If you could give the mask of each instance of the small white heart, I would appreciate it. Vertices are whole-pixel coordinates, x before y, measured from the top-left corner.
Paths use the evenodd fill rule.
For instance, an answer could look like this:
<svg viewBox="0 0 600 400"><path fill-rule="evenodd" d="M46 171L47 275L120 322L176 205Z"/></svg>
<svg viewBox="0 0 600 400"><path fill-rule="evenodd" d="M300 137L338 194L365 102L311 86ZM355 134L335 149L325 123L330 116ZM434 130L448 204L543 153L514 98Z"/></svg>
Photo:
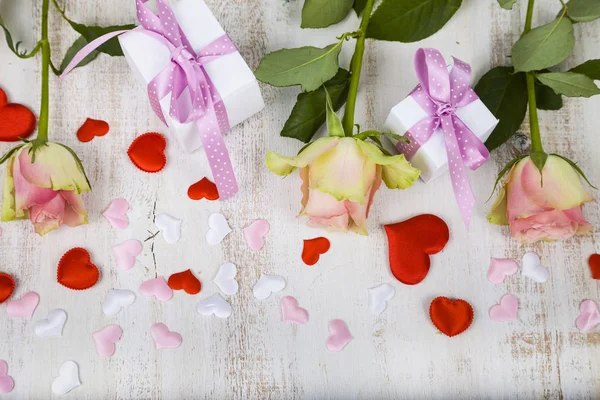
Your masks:
<svg viewBox="0 0 600 400"><path fill-rule="evenodd" d="M67 320L67 313L62 309L56 309L49 312L47 318L43 319L39 321L35 324L35 332L37 336L41 337L62 336L62 332L65 324Z"/></svg>
<svg viewBox="0 0 600 400"><path fill-rule="evenodd" d="M214 213L209 216L208 223L209 229L206 235L207 242L211 245L215 245L218 244L232 231L227 221L223 215L219 213Z"/></svg>
<svg viewBox="0 0 600 400"><path fill-rule="evenodd" d="M104 314L108 316L112 316L116 315L120 312L122 308L126 307L134 303L136 299L135 293L130 290L124 289L113 289L108 292L102 305L102 309Z"/></svg>
<svg viewBox="0 0 600 400"><path fill-rule="evenodd" d="M232 308L230 304L218 294L216 294L199 302L197 306L197 312L202 315L209 316L213 314L219 318L228 318L232 312Z"/></svg>
<svg viewBox="0 0 600 400"><path fill-rule="evenodd" d="M522 269L521 274L533 280L538 283L542 283L547 281L550 277L549 272L545 267L541 266L540 260L537 254L533 252L528 252L523 256L522 263Z"/></svg>
<svg viewBox="0 0 600 400"><path fill-rule="evenodd" d="M387 302L393 298L395 294L395 290L393 286L387 283L368 289L369 309L371 313L375 314L379 314L383 312L386 308Z"/></svg>
<svg viewBox="0 0 600 400"><path fill-rule="evenodd" d="M284 278L280 276L276 275L261 274L260 278L253 288L253 293L256 299L262 300L267 298L273 293L282 291L286 287L286 282Z"/></svg>
<svg viewBox="0 0 600 400"><path fill-rule="evenodd" d="M238 283L235 279L237 273L237 269L235 265L231 262L227 262L222 265L213 281L221 290L221 291L227 295L235 295L238 291L239 287Z"/></svg>
<svg viewBox="0 0 600 400"><path fill-rule="evenodd" d="M176 218L168 214L163 213L156 216L155 220L155 224L162 234L163 238L167 243L172 244L178 242L181 236L181 228L182 220Z"/></svg>
<svg viewBox="0 0 600 400"><path fill-rule="evenodd" d="M73 361L65 361L59 369L59 374L52 383L51 388L53 393L57 395L61 395L65 394L69 392L75 388L81 385L79 377L79 368L77 364Z"/></svg>

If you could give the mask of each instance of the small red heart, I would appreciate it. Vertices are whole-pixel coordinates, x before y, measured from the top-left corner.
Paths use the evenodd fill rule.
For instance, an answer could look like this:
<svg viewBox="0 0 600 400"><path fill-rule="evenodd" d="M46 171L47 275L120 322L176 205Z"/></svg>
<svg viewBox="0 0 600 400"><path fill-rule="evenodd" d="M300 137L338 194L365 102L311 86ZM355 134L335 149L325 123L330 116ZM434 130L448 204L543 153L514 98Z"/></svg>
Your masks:
<svg viewBox="0 0 600 400"><path fill-rule="evenodd" d="M82 290L87 289L95 285L99 278L99 270L91 261L90 255L87 250L80 248L73 248L66 252L59 261L57 272L57 279L60 284L68 288L75 290Z"/></svg>
<svg viewBox="0 0 600 400"><path fill-rule="evenodd" d="M176 290L183 290L187 293L191 295L198 294L201 290L201 283L194 275L190 269L171 275L168 280L168 285L171 289Z"/></svg>
<svg viewBox="0 0 600 400"><path fill-rule="evenodd" d="M452 300L445 297L437 297L432 302L430 306L430 319L438 330L450 337L458 335L468 329L472 322L474 317L474 312L472 306L466 301L459 299Z"/></svg>
<svg viewBox="0 0 600 400"><path fill-rule="evenodd" d="M304 263L310 266L314 265L319 261L320 255L326 253L330 248L330 242L327 238L323 237L316 237L318 238L304 240L304 246L302 254L302 259Z"/></svg>
<svg viewBox="0 0 600 400"><path fill-rule="evenodd" d="M422 214L402 222L384 226L388 239L390 268L393 274L399 281L408 285L414 285L420 283L427 275L431 264L430 256L439 252L443 249L449 240L449 230L447 224L439 217L429 214Z"/></svg>
<svg viewBox="0 0 600 400"><path fill-rule="evenodd" d="M11 275L4 273L0 273L0 304L7 300L12 294L15 288L15 283L14 279Z"/></svg>
<svg viewBox="0 0 600 400"><path fill-rule="evenodd" d="M600 280L600 254L592 254L589 258L588 262L592 274L592 278L598 280Z"/></svg>
<svg viewBox="0 0 600 400"><path fill-rule="evenodd" d="M34 132L36 125L36 118L29 108L17 103L9 103L5 92L0 88L0 141L5 142L11 142L18 141L22 138L27 138Z"/></svg>
<svg viewBox="0 0 600 400"><path fill-rule="evenodd" d="M154 173L163 169L166 164L166 158L164 151L166 148L166 140L164 136L155 132L150 132L141 135L134 139L127 152L130 159L137 168L145 172Z"/></svg>
<svg viewBox="0 0 600 400"><path fill-rule="evenodd" d="M211 181L205 177L199 181L191 185L188 190L188 197L193 200L200 200L204 198L211 201L219 199L219 194L216 185Z"/></svg>
<svg viewBox="0 0 600 400"><path fill-rule="evenodd" d="M99 120L87 118L83 125L78 129L77 134L77 138L82 142L87 142L92 141L94 137L99 136L97 137L103 136L107 134L109 130L109 124L103 120Z"/></svg>

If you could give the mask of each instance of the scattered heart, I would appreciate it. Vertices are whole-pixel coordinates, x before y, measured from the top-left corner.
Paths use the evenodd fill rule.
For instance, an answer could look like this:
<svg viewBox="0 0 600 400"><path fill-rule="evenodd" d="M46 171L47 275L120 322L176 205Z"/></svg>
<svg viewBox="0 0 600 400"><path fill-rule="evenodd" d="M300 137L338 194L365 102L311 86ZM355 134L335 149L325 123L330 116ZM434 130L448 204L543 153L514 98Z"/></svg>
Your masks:
<svg viewBox="0 0 600 400"><path fill-rule="evenodd" d="M251 250L257 251L261 249L264 245L264 236L269 232L270 226L267 220L259 219L251 223L250 225L243 229L243 232L247 243Z"/></svg>
<svg viewBox="0 0 600 400"><path fill-rule="evenodd" d="M181 345L182 341L182 337L179 333L170 331L166 325L161 323L155 323L151 328L150 332L155 344L156 350L167 349L173 349L177 348Z"/></svg>
<svg viewBox="0 0 600 400"><path fill-rule="evenodd" d="M36 125L36 118L30 109L20 104L14 103L8 103L6 95L4 91L0 88L0 142L15 142L20 140L20 138L27 138L34 132Z"/></svg>
<svg viewBox="0 0 600 400"><path fill-rule="evenodd" d="M327 349L331 352L339 352L343 350L345 346L351 342L353 338L345 322L339 319L331 320L328 325L329 329L330 335L327 339L326 344Z"/></svg>
<svg viewBox="0 0 600 400"><path fill-rule="evenodd" d="M63 286L75 290L85 290L95 285L99 278L99 271L97 267L91 263L91 259L88 251L82 248L72 248L64 254L59 262L57 272L57 281Z"/></svg>
<svg viewBox="0 0 600 400"><path fill-rule="evenodd" d="M166 148L166 140L164 136L155 132L148 132L136 137L130 146L127 152L130 159L135 166L142 171L150 173L154 173L158 172L164 168L166 164L166 157L164 152Z"/></svg>
<svg viewBox="0 0 600 400"><path fill-rule="evenodd" d="M118 314L122 309L129 306L135 302L136 296L134 292L130 290L126 289L113 289L108 292L102 305L102 310L105 315L110 316L114 316Z"/></svg>
<svg viewBox="0 0 600 400"><path fill-rule="evenodd" d="M261 274L261 275L257 283L254 285L253 290L254 297L260 300L263 300L269 297L273 293L279 292L283 290L286 286L286 282L284 278L280 276L276 275Z"/></svg>
<svg viewBox="0 0 600 400"><path fill-rule="evenodd" d="M371 313L376 315L382 313L386 309L388 301L389 301L393 298L395 294L395 290L393 286L387 283L368 289L369 309Z"/></svg>
<svg viewBox="0 0 600 400"><path fill-rule="evenodd" d="M62 309L54 309L48 313L47 318L43 319L39 321L35 324L35 332L37 336L41 337L45 337L62 336L62 332L65 324L67 320L67 313Z"/></svg>
<svg viewBox="0 0 600 400"><path fill-rule="evenodd" d="M223 215L219 213L214 213L209 216L208 223L209 229L206 235L207 242L211 245L215 245L218 244L232 231L227 221Z"/></svg>
<svg viewBox="0 0 600 400"><path fill-rule="evenodd" d="M142 249L142 243L137 240L133 239L129 239L122 243L113 247L113 252L116 266L121 269L126 271L132 269L136 262L136 257L141 253Z"/></svg>
<svg viewBox="0 0 600 400"><path fill-rule="evenodd" d="M6 301L11 296L14 291L16 285L14 279L11 275L4 273L0 273L0 304Z"/></svg>
<svg viewBox="0 0 600 400"><path fill-rule="evenodd" d="M577 329L581 332L586 333L593 331L600 323L600 313L596 302L588 299L583 301L580 305L580 314L576 320L576 325Z"/></svg>
<svg viewBox="0 0 600 400"><path fill-rule="evenodd" d="M211 181L205 177L199 181L191 185L188 189L188 197L193 200L197 200L206 199L212 201L219 199L219 194L216 185Z"/></svg>
<svg viewBox="0 0 600 400"><path fill-rule="evenodd" d="M306 309L299 307L299 303L294 297L290 296L284 296L281 300L282 321L287 323L291 323L295 324L300 325L307 323L309 319L309 315Z"/></svg>
<svg viewBox="0 0 600 400"><path fill-rule="evenodd" d="M93 337L98 355L102 357L108 358L115 354L116 348L116 342L120 340L123 332L121 327L115 324L107 326L101 330L93 334Z"/></svg>
<svg viewBox="0 0 600 400"><path fill-rule="evenodd" d="M235 279L237 273L237 269L234 263L227 262L221 265L217 274L213 281L219 288L223 293L230 296L235 295L238 291L239 287L238 283Z"/></svg>
<svg viewBox="0 0 600 400"><path fill-rule="evenodd" d="M157 278L148 280L142 283L139 289L140 293L144 296L149 297L153 296L161 301L169 301L173 296L173 291L162 276Z"/></svg>
<svg viewBox="0 0 600 400"><path fill-rule="evenodd" d="M491 283L496 285L501 283L504 281L505 277L514 275L517 272L518 268L517 262L511 259L507 259L491 258L490 266L488 272L488 279Z"/></svg>
<svg viewBox="0 0 600 400"><path fill-rule="evenodd" d="M437 329L447 336L452 337L462 333L470 326L474 317L473 307L466 301L459 299L452 300L445 297L437 297L432 302L430 306L430 319Z"/></svg>
<svg viewBox="0 0 600 400"><path fill-rule="evenodd" d="M590 269L592 276L593 279L599 280L600 278L600 254L595 253L590 256L588 261Z"/></svg>
<svg viewBox="0 0 600 400"><path fill-rule="evenodd" d="M305 239L304 242L302 254L302 259L305 264L310 266L315 265L319 261L320 255L325 254L330 248L330 242L327 238L323 237L318 237L311 239Z"/></svg>
<svg viewBox="0 0 600 400"><path fill-rule="evenodd" d="M492 320L498 322L512 321L517 320L518 308L519 303L517 297L511 294L505 294L501 299L499 304L492 307L489 312L489 315Z"/></svg>
<svg viewBox="0 0 600 400"><path fill-rule="evenodd" d="M188 270L171 275L168 280L168 284L171 289L176 290L183 290L187 293L191 295L197 295L201 290L201 283L195 276L189 268Z"/></svg>
<svg viewBox="0 0 600 400"><path fill-rule="evenodd" d="M162 234L164 241L170 244L173 244L179 241L181 236L181 228L182 220L176 218L168 214L163 213L156 216L155 220L155 224Z"/></svg>
<svg viewBox="0 0 600 400"><path fill-rule="evenodd" d="M208 316L213 315L217 316L219 318L228 318L232 312L232 308L230 304L218 294L216 294L199 302L197 306L197 312L202 315Z"/></svg>
<svg viewBox="0 0 600 400"><path fill-rule="evenodd" d="M32 317L39 303L40 297L36 292L32 291L24 294L21 298L17 300L13 300L7 303L7 313L9 317L18 318L28 318L28 319Z"/></svg>
<svg viewBox="0 0 600 400"><path fill-rule="evenodd" d="M545 267L541 266L540 260L537 254L533 252L528 252L523 256L522 261L522 269L521 274L529 278L538 283L546 282L549 278L549 271Z"/></svg>
<svg viewBox="0 0 600 400"><path fill-rule="evenodd" d="M129 205L126 200L121 198L113 199L109 206L102 214L107 220L115 229L122 230L129 226L129 220L126 214L129 209Z"/></svg>
<svg viewBox="0 0 600 400"><path fill-rule="evenodd" d="M79 377L79 368L77 364L73 361L65 361L59 369L59 373L58 377L53 380L52 385L52 392L57 395L63 395L69 392L77 387L81 385Z"/></svg>
<svg viewBox="0 0 600 400"><path fill-rule="evenodd" d="M0 360L0 393L8 393L12 391L14 387L14 382L11 376L8 375L8 365L5 360Z"/></svg>
<svg viewBox="0 0 600 400"><path fill-rule="evenodd" d="M88 142L94 139L94 137L99 137L103 136L107 134L109 130L109 124L103 120L99 120L87 118L83 125L78 129L77 134L77 138L82 142Z"/></svg>

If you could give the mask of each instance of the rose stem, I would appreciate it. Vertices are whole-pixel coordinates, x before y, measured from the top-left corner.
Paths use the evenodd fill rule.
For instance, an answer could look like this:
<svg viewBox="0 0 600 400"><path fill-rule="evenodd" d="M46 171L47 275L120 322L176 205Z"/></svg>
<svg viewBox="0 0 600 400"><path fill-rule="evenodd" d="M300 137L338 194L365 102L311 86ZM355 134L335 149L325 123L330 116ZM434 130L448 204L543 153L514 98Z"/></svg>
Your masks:
<svg viewBox="0 0 600 400"><path fill-rule="evenodd" d="M542 153L544 152L541 140L537 109L537 105L535 93L535 81L534 72L530 71L526 73L526 79L529 109L530 129L530 133L532 144L532 153ZM531 30L533 12L535 0L528 0L528 5L523 36Z"/></svg>
<svg viewBox="0 0 600 400"><path fill-rule="evenodd" d="M42 60L42 89L41 106L38 127L37 141L42 142L46 142L48 138L49 106L49 75L50 53L50 48L48 38L48 22L49 0L43 0L42 7L42 36L41 40Z"/></svg>

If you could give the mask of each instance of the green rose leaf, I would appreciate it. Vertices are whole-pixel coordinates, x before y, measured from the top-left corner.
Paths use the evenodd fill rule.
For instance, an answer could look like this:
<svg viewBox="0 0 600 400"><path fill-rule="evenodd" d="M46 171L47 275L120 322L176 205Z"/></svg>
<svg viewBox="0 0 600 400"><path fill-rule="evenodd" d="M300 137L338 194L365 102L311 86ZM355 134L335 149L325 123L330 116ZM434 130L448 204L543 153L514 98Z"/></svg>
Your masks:
<svg viewBox="0 0 600 400"><path fill-rule="evenodd" d="M515 73L513 67L496 67L486 73L479 81L474 89L482 101L500 121L488 139L485 144L490 151L498 147L508 140L519 128L524 120L527 108L527 90L525 73Z"/></svg>
<svg viewBox="0 0 600 400"><path fill-rule="evenodd" d="M367 1L368 0L355 0L353 6L353 8L357 15L358 17L362 13L366 5Z"/></svg>
<svg viewBox="0 0 600 400"><path fill-rule="evenodd" d="M299 94L293 109L281 132L281 136L293 138L297 139L305 143L309 142L326 120L326 111L324 107L326 100L326 94L323 86L314 91ZM331 98L333 108L335 111L339 110L346 101L348 94L349 83L351 74L346 70L340 68L335 76L324 84Z"/></svg>
<svg viewBox="0 0 600 400"><path fill-rule="evenodd" d="M381 40L405 42L416 42L432 35L442 28L456 12L462 4L462 0L384 0L371 17L367 32L367 37Z"/></svg>
<svg viewBox="0 0 600 400"><path fill-rule="evenodd" d="M594 80L600 80L600 59L593 60L589 60L582 64L571 69L570 72L578 73L583 74Z"/></svg>
<svg viewBox="0 0 600 400"><path fill-rule="evenodd" d="M559 94L571 97L589 97L600 94L600 90L596 85L593 80L585 75L572 72L550 72L537 75L537 79L543 84L553 89L558 94Z"/></svg>
<svg viewBox="0 0 600 400"><path fill-rule="evenodd" d="M572 22L567 18L561 16L549 24L541 26L530 31L521 37L514 45L512 49L512 58L516 71L528 71L541 70L558 64L568 57L571 53L575 43L575 39Z"/></svg>
<svg viewBox="0 0 600 400"><path fill-rule="evenodd" d="M341 121L339 117L333 109L332 102L330 96L328 92L325 87L326 101L326 119L327 129L330 136L340 137L344 137L344 130Z"/></svg>
<svg viewBox="0 0 600 400"><path fill-rule="evenodd" d="M579 22L589 22L594 20L600 18L600 1L596 0L572 0L567 4L568 10L568 16L573 20Z"/></svg>
<svg viewBox="0 0 600 400"><path fill-rule="evenodd" d="M71 46L67 51L62 61L58 71L56 71L58 75L63 72L66 68L73 58L82 48L88 44L87 38L80 36ZM83 59L75 68L82 67L86 65L95 59L100 53L95 50Z"/></svg>
<svg viewBox="0 0 600 400"><path fill-rule="evenodd" d="M508 10L512 10L512 9L517 2L517 0L497 0L500 6L504 9Z"/></svg>
<svg viewBox="0 0 600 400"><path fill-rule="evenodd" d="M305 1L302 11L302 17L301 28L324 28L342 21L348 14L352 8L355 0L305 0Z"/></svg>
<svg viewBox="0 0 600 400"><path fill-rule="evenodd" d="M553 89L547 86L536 80L535 85L535 91L537 108L541 110L558 110L562 108L563 104L562 95L555 93Z"/></svg>

